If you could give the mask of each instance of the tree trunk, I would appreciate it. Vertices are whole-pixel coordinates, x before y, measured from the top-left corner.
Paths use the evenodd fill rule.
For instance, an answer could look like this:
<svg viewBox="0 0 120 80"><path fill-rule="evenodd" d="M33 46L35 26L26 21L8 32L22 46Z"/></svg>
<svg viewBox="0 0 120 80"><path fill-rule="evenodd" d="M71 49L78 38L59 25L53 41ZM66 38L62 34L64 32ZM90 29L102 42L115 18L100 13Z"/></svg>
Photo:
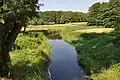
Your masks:
<svg viewBox="0 0 120 80"><path fill-rule="evenodd" d="M2 25L4 24L0 24L0 77L10 77L10 73L9 75L10 71L10 65L11 67L9 52L17 36L21 29L21 26L17 23L15 23L12 29L8 31L5 31L6 28L4 27L7 27Z"/></svg>
<svg viewBox="0 0 120 80"><path fill-rule="evenodd" d="M26 31L27 24L24 24L23 26L24 30L23 32L25 35Z"/></svg>
<svg viewBox="0 0 120 80"><path fill-rule="evenodd" d="M24 27L24 35L26 31L26 27Z"/></svg>
<svg viewBox="0 0 120 80"><path fill-rule="evenodd" d="M4 52L4 46L5 48L3 41L4 41L3 38L4 35L3 30L3 24L1 22L0 27L0 76L3 77L8 75L9 71L8 65L9 61L10 60L8 55L6 55L6 52L4 55L5 50ZM4 57L5 55L6 57L7 58Z"/></svg>

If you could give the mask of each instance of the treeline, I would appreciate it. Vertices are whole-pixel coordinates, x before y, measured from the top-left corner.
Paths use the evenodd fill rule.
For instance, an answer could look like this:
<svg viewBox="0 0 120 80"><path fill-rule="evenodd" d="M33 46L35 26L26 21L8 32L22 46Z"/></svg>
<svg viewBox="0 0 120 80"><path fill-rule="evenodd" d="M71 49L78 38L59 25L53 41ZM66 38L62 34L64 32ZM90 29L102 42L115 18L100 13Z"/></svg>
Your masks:
<svg viewBox="0 0 120 80"><path fill-rule="evenodd" d="M33 25L37 25L52 24L63 24L71 22L85 22L87 20L87 16L88 14L87 13L79 12L65 11L46 11L44 12L38 12L38 17L34 18L35 19L30 20L29 24Z"/></svg>
<svg viewBox="0 0 120 80"><path fill-rule="evenodd" d="M116 21L117 23L120 18L120 0L111 0L107 3L104 2L102 3L99 2L94 4L89 8L89 14L88 12L89 15L87 21L88 21L88 25L93 25L91 26L95 25L99 26L100 25L107 27L115 27L116 23Z"/></svg>

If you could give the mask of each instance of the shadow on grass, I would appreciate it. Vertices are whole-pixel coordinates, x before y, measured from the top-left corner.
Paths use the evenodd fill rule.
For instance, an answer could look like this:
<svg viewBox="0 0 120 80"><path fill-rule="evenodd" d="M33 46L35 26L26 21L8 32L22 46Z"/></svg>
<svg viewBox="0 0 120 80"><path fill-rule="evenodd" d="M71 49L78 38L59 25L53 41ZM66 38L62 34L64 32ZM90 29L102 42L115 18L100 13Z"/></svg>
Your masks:
<svg viewBox="0 0 120 80"><path fill-rule="evenodd" d="M120 53L119 55L120 51L120 47L117 47L114 43L114 39L115 39L113 35L104 33L83 33L85 34L80 34L80 36L78 40L74 41L72 41L72 45L73 43L76 47L76 48L78 55L78 63L83 66L85 73L86 71L86 75L90 75L94 73L98 73L105 69L108 69L111 65L115 64L120 63L120 58L119 60Z"/></svg>

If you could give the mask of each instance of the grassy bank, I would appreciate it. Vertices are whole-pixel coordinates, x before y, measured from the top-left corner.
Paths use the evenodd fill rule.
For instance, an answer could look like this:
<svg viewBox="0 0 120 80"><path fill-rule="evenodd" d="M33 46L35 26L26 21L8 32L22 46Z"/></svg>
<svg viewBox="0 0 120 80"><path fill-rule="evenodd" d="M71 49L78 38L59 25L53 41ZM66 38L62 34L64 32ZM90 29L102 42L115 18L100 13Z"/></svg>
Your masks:
<svg viewBox="0 0 120 80"><path fill-rule="evenodd" d="M44 80L45 78L45 72L48 65L46 64L48 63L50 59L49 60L50 52L50 46L48 42L48 40L42 33L34 34L36 33L32 33L28 35L19 34L19 35L16 41L14 47L13 45L13 49L10 54L12 64L13 74L13 79L16 80Z"/></svg>
<svg viewBox="0 0 120 80"><path fill-rule="evenodd" d="M106 33L92 33L92 31L91 31L87 33L86 31L86 33L78 31L74 31L74 29L72 29L68 28L70 29L65 29L61 34L62 38L68 42L74 45L76 48L78 55L78 63L83 66L84 69L86 73L86 75L90 75L88 76L95 80L119 80L120 78L120 63L119 65L120 61L119 56L120 56L119 51L120 53L120 47L115 45L114 42L115 37L110 34L112 33L108 33L109 31Z"/></svg>

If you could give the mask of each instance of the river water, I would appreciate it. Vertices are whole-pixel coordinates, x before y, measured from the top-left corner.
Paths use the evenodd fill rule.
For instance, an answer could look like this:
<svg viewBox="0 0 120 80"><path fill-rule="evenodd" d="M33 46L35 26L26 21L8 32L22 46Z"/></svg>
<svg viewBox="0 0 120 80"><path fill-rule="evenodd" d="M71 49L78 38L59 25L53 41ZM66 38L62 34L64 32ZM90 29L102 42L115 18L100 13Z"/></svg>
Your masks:
<svg viewBox="0 0 120 80"><path fill-rule="evenodd" d="M52 47L51 58L51 62L49 66L50 72L51 72L51 76L52 80L83 80L84 75L84 71L83 71L82 67L79 66L77 62L77 55L76 51L74 47L63 40L49 40L50 43Z"/></svg>

